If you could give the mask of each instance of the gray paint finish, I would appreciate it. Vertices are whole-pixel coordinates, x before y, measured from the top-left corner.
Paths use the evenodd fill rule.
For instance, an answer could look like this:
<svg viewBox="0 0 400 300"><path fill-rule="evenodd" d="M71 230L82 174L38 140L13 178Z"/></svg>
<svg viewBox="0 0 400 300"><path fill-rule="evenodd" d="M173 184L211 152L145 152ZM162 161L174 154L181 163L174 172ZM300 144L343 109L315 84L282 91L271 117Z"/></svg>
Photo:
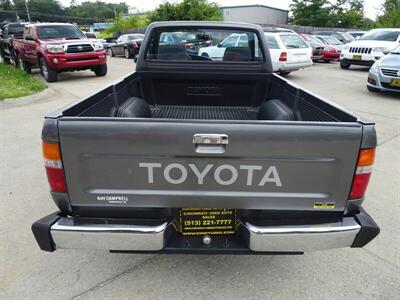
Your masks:
<svg viewBox="0 0 400 300"><path fill-rule="evenodd" d="M362 126L356 123L345 126L321 126L289 124L217 124L161 122L119 121L95 121L83 118L60 120L59 124L60 140L66 177L72 206L170 207L213 207L247 209L273 209L314 210L314 203L335 203L338 211L344 210L349 192L362 135ZM193 136L199 133L222 133L228 135L229 142L224 153L214 154L197 153L193 144ZM237 170L238 178L234 183L227 185L218 184L215 175L216 168L226 164ZM178 184L169 183L163 169L170 164L181 164L187 171L186 180ZM271 181L259 187L266 170L271 166L276 168L282 187ZM205 177L203 184L199 184L198 178L190 168L189 164L194 164L199 171L204 170L209 164L214 166ZM139 167L141 163L154 163L163 165L154 169L153 183L149 183L148 168ZM262 166L261 171L254 171L252 184L248 185L248 173L239 166ZM122 196L126 200L121 203L111 203L100 198ZM181 171L175 169L170 172L171 179L178 179L182 177ZM221 180L228 181L233 175L226 170L220 174Z"/></svg>

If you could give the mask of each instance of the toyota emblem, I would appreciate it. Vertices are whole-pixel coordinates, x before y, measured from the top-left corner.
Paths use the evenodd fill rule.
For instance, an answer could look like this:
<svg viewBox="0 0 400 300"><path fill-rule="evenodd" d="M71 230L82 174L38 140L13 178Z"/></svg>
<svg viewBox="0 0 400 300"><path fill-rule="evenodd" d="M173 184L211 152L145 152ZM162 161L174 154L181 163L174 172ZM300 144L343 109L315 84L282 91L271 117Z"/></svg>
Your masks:
<svg viewBox="0 0 400 300"><path fill-rule="evenodd" d="M398 71L397 74L398 77L400 77L400 71Z"/></svg>

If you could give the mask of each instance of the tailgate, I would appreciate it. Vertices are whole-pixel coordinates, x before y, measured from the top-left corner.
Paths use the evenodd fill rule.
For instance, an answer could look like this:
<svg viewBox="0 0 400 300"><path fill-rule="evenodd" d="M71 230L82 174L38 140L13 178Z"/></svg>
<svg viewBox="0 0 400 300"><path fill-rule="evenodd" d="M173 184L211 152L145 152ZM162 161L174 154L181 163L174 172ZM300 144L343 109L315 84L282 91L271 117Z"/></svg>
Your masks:
<svg viewBox="0 0 400 300"><path fill-rule="evenodd" d="M162 207L180 208L185 207L292 210L304 210L327 209L343 211L346 204L360 147L362 128L359 123L320 123L316 124L268 122L248 123L206 122L185 122L103 119L65 118L59 120L59 136L69 195L72 206ZM211 147L198 147L194 143L195 134L212 134L227 135L227 144Z"/></svg>

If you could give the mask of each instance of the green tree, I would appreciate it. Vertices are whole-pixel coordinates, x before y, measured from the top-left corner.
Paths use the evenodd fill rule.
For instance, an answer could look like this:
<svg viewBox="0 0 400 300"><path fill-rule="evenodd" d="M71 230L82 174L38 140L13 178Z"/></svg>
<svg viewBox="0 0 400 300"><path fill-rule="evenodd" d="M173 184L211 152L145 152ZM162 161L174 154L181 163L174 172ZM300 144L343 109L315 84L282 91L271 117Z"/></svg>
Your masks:
<svg viewBox="0 0 400 300"><path fill-rule="evenodd" d="M2 21L9 20L13 20L16 16L14 12L14 6L11 0L0 0L0 27L2 23Z"/></svg>
<svg viewBox="0 0 400 300"><path fill-rule="evenodd" d="M91 2L87 1L83 2L79 5L77 5L76 1L71 1L70 7L66 8L66 15L73 17L91 19L94 21L101 22L110 19L114 19L116 15L124 14L128 14L128 7L126 3L121 3L117 4L107 3L101 1Z"/></svg>
<svg viewBox="0 0 400 300"><path fill-rule="evenodd" d="M297 25L324 27L351 28L368 28L374 25L372 21L364 17L364 0L337 0L334 2L326 0L294 0L291 5L292 15L290 22Z"/></svg>
<svg viewBox="0 0 400 300"><path fill-rule="evenodd" d="M400 26L400 0L386 0L384 4L383 3L383 8L384 14L378 18L377 22L375 23L376 27L386 27L399 28Z"/></svg>
<svg viewBox="0 0 400 300"><path fill-rule="evenodd" d="M55 0L29 0L27 3L29 10L31 21L60 21L59 16L63 16L64 10L59 1ZM21 19L28 20L26 9L26 0L14 0L14 4L15 10Z"/></svg>
<svg viewBox="0 0 400 300"><path fill-rule="evenodd" d="M331 6L328 0L293 0L290 8L292 13L292 17L290 19L290 23L297 25L307 26L326 27L330 24L332 19L331 10Z"/></svg>
<svg viewBox="0 0 400 300"><path fill-rule="evenodd" d="M121 16L116 19L115 20L112 26L109 30L106 31L109 33L118 33L129 29L142 28L146 26L147 22L148 21L144 18L139 16L134 15L127 17L123 17Z"/></svg>
<svg viewBox="0 0 400 300"><path fill-rule="evenodd" d="M330 26L334 27L349 28L369 28L373 26L373 22L365 17L364 4L364 0L337 0L336 3L332 4L332 18Z"/></svg>
<svg viewBox="0 0 400 300"><path fill-rule="evenodd" d="M385 0L384 5L383 3L383 7L385 11L386 12L387 12L400 8L400 0Z"/></svg>
<svg viewBox="0 0 400 300"><path fill-rule="evenodd" d="M13 10L14 8L14 6L12 2L10 1L12 0L0 0L0 10L9 11Z"/></svg>
<svg viewBox="0 0 400 300"><path fill-rule="evenodd" d="M149 22L162 21L185 20L202 20L217 21L222 19L221 11L219 7L216 3L205 0L183 0L182 2L174 4L169 3L165 2L155 9L149 16Z"/></svg>

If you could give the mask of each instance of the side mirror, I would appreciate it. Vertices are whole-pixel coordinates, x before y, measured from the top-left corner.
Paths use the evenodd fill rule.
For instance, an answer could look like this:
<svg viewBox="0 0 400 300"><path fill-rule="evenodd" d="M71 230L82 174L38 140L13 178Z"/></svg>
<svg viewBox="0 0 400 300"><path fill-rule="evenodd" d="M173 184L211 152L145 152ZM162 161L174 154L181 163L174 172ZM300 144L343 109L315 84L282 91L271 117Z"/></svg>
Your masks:
<svg viewBox="0 0 400 300"><path fill-rule="evenodd" d="M137 63L138 59L138 55L136 55L133 60L134 60L134 63Z"/></svg>
<svg viewBox="0 0 400 300"><path fill-rule="evenodd" d="M385 55L387 55L391 52L388 50L384 50L383 53Z"/></svg>
<svg viewBox="0 0 400 300"><path fill-rule="evenodd" d="M220 43L216 46L219 48L223 48L225 46L221 43Z"/></svg>
<svg viewBox="0 0 400 300"><path fill-rule="evenodd" d="M30 41L35 41L34 37L30 34L27 34L24 39Z"/></svg>

